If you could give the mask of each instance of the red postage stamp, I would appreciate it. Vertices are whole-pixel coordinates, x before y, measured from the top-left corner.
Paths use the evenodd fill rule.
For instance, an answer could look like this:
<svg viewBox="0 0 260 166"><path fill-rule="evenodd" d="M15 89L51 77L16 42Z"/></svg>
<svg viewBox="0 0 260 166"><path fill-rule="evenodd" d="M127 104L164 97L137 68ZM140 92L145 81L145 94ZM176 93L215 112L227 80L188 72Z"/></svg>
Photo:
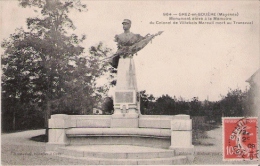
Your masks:
<svg viewBox="0 0 260 166"><path fill-rule="evenodd" d="M249 117L251 118L227 117L229 118L224 118L222 119L223 129L223 159L226 160L257 160L258 158L257 130L257 118Z"/></svg>

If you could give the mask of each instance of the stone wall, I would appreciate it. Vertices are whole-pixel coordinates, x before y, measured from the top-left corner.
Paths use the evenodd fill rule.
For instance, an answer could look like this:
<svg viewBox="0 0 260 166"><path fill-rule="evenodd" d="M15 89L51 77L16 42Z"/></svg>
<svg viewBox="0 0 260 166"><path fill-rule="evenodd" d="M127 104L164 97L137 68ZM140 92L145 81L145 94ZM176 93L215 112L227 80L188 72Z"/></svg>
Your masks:
<svg viewBox="0 0 260 166"><path fill-rule="evenodd" d="M192 144L192 121L189 115L177 115L173 116L155 115L140 115L138 119L138 127L133 128L119 128L111 127L111 123L112 115L75 115L55 114L57 115L52 115L49 121L49 140L46 147L46 151L55 151L57 147L70 145L73 144L102 144L103 140L104 142L113 144L118 143L125 144L127 140L129 144L131 141L133 145L140 145L147 140L147 143L142 145L162 145L164 149L166 145L171 149L175 149L176 153L181 154L185 154L188 156L193 156L194 151L194 147ZM141 142L137 143L139 139ZM98 138L96 140L93 138Z"/></svg>

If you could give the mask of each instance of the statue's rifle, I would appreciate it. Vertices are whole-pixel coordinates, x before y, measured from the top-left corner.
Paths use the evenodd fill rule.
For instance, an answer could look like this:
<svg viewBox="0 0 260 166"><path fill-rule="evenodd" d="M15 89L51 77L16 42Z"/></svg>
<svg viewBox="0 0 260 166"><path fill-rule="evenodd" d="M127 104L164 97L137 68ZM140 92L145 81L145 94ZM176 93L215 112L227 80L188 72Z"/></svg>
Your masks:
<svg viewBox="0 0 260 166"><path fill-rule="evenodd" d="M151 38L149 40L153 39L154 37L162 34L163 32L164 31L159 31L159 32L153 35L147 34L143 40L139 41L140 42L148 38ZM111 59L115 57L121 55L117 53L115 53L115 54L109 57L105 58L100 61L103 61L109 59ZM134 54L140 50L140 49L134 52L130 52L133 54ZM143 47L147 44L149 44L147 43L149 42L145 43Z"/></svg>
<svg viewBox="0 0 260 166"><path fill-rule="evenodd" d="M159 31L159 32L153 35L148 34L144 37L150 37L154 38L156 36L160 35L165 31Z"/></svg>

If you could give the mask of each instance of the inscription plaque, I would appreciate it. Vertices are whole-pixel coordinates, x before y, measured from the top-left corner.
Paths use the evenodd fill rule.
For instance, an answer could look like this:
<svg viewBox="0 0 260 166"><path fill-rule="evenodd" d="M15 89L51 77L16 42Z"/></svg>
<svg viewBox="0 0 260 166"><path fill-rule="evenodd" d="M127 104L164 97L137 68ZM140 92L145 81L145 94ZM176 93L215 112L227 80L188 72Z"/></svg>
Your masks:
<svg viewBox="0 0 260 166"><path fill-rule="evenodd" d="M119 91L115 92L115 103L121 103L119 104L124 103L135 103L135 94L134 92L136 91Z"/></svg>

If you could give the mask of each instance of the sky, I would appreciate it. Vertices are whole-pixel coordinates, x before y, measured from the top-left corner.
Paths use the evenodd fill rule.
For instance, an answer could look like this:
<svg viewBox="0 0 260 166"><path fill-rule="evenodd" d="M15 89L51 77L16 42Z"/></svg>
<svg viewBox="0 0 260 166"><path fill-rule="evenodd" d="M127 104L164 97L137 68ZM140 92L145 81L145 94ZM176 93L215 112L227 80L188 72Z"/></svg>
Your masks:
<svg viewBox="0 0 260 166"><path fill-rule="evenodd" d="M198 1L196 0L176 1L93 1L83 0L82 2L87 5L88 11L79 13L75 11L71 11L70 15L77 29L73 32L79 35L84 34L88 37L82 45L87 48L97 44L101 41L106 46L116 51L116 44L114 41L114 36L123 32L122 23L123 19L130 19L132 22L131 32L144 36L149 33L153 34L159 31L164 31L162 35L158 36L134 57L136 72L138 90L146 90L147 93L158 97L164 94L169 94L170 96L183 97L186 101L198 96L200 101L207 99L214 101L221 99L221 95L226 95L229 89L234 89L239 88L243 90L250 85L246 81L259 67L259 1L222 1L210 0ZM14 33L16 28L22 27L26 28L26 18L40 15L29 8L24 9L18 6L18 2L14 0L12 1L0 1L1 25L0 39L7 38L10 34ZM169 16L164 15L171 13L173 18L184 18L183 13L210 13L235 13L239 16L229 16L220 18L231 18L231 24L216 24L217 20L212 24L181 24L177 20L178 24L155 24L161 22L169 22ZM234 24L234 21L239 22L249 22L253 24ZM198 17L193 17L205 19L208 16ZM105 83L103 79L100 84ZM112 94L113 90L108 93Z"/></svg>

